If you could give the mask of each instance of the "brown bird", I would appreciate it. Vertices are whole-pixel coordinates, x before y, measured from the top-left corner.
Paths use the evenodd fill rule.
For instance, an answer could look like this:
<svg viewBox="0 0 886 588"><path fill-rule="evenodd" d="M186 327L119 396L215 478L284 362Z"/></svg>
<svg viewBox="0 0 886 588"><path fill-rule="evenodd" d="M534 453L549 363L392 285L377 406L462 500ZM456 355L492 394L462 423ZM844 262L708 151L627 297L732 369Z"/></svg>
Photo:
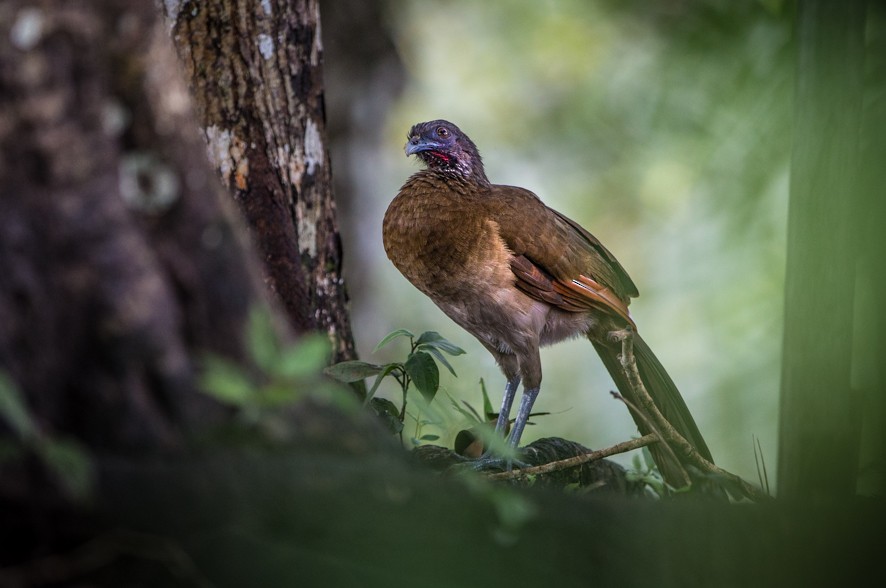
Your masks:
<svg viewBox="0 0 886 588"><path fill-rule="evenodd" d="M622 347L609 335L636 327L627 310L630 299L639 293L621 264L597 239L577 223L545 205L533 192L517 187L493 184L488 180L477 147L456 125L443 119L417 124L410 129L404 151L421 159L427 167L408 178L388 208L382 225L386 254L402 274L458 324L477 338L496 360L507 380L496 429L500 434L505 430L518 385L523 382L523 396L507 443L516 449L542 382L539 347L578 336L589 338L623 396L636 405L636 395L617 358ZM640 377L662 414L709 461L710 453L676 386L644 341L634 333L634 352ZM686 482L672 456L655 445L650 448L666 480L681 486ZM642 418L634 417L641 432L649 432L649 426Z"/></svg>

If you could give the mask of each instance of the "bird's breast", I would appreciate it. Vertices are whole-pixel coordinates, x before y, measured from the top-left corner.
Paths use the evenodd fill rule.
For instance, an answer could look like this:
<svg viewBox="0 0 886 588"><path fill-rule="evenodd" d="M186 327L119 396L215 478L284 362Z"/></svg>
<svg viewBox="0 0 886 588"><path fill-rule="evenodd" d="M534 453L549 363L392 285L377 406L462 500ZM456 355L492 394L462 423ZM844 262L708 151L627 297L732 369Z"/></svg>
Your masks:
<svg viewBox="0 0 886 588"><path fill-rule="evenodd" d="M509 268L510 252L500 236L494 219L489 218L471 195L449 190L442 190L420 183L416 184L407 182L387 210L383 224L383 240L387 255L402 274L418 288L437 302L448 300L465 300L484 292L494 291L496 287L511 287L515 278Z"/></svg>

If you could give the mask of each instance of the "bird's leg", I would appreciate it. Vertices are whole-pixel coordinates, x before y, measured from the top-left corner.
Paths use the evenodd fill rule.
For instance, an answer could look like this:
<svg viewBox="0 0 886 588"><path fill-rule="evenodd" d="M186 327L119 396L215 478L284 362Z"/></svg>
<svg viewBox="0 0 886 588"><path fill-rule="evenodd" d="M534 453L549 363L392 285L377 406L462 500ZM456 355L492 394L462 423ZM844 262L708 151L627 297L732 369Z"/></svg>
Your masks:
<svg viewBox="0 0 886 588"><path fill-rule="evenodd" d="M506 385L500 411L499 412L495 428L495 433L504 439L509 421L509 417L514 398L521 379L518 375L508 381Z"/></svg>
<svg viewBox="0 0 886 588"><path fill-rule="evenodd" d="M505 438L508 427L510 413L517 389L521 380L520 376L515 376L507 381L501 406L497 419L495 430L495 435L501 439ZM497 461L502 461L496 457L492 448L487 446L484 452L478 460L478 468L490 465L497 465Z"/></svg>
<svg viewBox="0 0 886 588"><path fill-rule="evenodd" d="M534 387L536 388L524 389L517 415L508 440L508 445L515 450L519 447L519 442L535 401L540 391L540 387Z"/></svg>
<svg viewBox="0 0 886 588"><path fill-rule="evenodd" d="M520 376L515 376L507 382L494 433L502 439L508 426L510 413L515 396L521 380ZM511 458L504 458L497 456L492 448L488 447L482 455L472 463L471 468L477 470L496 468L509 471L515 463L523 468L527 465L519 461L515 461ZM538 392L537 387L521 423L521 416L524 412L524 407L527 403L527 390L523 396L515 425L511 432L508 442L512 448L517 449L513 443L519 442L519 437L523 429L534 399ZM514 432L519 425L519 432L516 439L513 438Z"/></svg>

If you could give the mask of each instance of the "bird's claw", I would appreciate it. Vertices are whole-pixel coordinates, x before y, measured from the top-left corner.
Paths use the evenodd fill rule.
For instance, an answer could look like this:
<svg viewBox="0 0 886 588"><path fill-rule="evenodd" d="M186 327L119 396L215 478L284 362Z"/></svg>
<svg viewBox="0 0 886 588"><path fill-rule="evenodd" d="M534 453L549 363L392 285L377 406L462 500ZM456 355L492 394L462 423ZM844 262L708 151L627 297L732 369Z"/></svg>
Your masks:
<svg viewBox="0 0 886 588"><path fill-rule="evenodd" d="M628 340L633 336L635 331L629 325L623 329L610 331L608 335L609 340L613 342L619 342L623 343Z"/></svg>
<svg viewBox="0 0 886 588"><path fill-rule="evenodd" d="M461 470L468 470L478 472L492 471L492 470L505 472L510 471L515 467L521 469L531 467L531 464L518 459L503 457L494 455L484 454L479 458L459 464L455 467Z"/></svg>

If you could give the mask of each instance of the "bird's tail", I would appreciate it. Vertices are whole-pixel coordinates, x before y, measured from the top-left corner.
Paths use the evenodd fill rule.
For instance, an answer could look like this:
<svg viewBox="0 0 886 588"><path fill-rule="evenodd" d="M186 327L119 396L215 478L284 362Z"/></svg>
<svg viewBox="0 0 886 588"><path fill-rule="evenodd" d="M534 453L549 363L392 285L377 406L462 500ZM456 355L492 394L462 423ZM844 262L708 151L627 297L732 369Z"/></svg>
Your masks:
<svg viewBox="0 0 886 588"><path fill-rule="evenodd" d="M652 351L636 332L633 336L633 345L634 355L639 373L645 387L660 412L681 435L706 459L713 462L710 452L678 389ZM603 343L592 340L595 348L623 397L634 407L641 409L637 393L624 373L619 357L621 350L620 344ZM682 467L674 461L674 456L659 444L654 444L648 447L665 481L676 487L682 487L686 482ZM648 423L642 416L636 415L632 408L631 413L641 433L645 435L652 432Z"/></svg>

